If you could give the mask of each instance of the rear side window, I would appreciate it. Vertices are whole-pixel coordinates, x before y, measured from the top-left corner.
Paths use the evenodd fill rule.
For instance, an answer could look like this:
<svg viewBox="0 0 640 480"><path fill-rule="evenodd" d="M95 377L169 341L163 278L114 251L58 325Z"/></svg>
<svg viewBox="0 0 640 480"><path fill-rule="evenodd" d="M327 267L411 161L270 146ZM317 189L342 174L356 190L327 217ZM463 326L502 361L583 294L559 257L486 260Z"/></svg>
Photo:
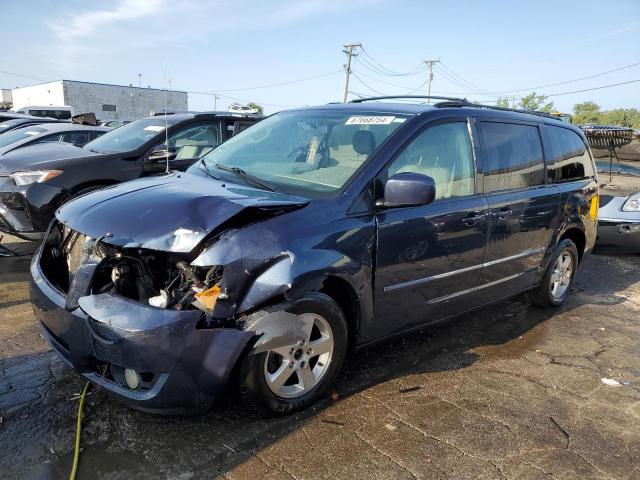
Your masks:
<svg viewBox="0 0 640 480"><path fill-rule="evenodd" d="M541 142L539 136L537 127L526 125L495 122L481 122L481 133L484 152L484 180L485 192L520 189L545 184L545 173Z"/></svg>
<svg viewBox="0 0 640 480"><path fill-rule="evenodd" d="M582 138L574 131L564 128L545 125L543 132L548 163L547 167L548 177L551 182L564 182L594 177L594 172L593 165L587 148Z"/></svg>

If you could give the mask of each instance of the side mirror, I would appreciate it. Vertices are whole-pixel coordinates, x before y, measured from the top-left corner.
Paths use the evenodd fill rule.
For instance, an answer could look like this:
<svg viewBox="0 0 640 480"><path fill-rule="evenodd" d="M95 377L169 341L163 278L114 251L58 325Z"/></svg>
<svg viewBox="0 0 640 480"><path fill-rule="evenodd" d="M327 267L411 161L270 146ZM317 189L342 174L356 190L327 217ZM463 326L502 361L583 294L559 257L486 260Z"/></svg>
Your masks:
<svg viewBox="0 0 640 480"><path fill-rule="evenodd" d="M386 207L414 206L419 205L428 205L435 199L436 191L435 181L432 177L412 172L403 172L390 177L386 182L384 192L384 199L377 201L377 206Z"/></svg>
<svg viewBox="0 0 640 480"><path fill-rule="evenodd" d="M150 161L162 161L173 160L176 156L176 151L171 149L167 150L165 149L165 145L161 144L154 148L151 152L148 157Z"/></svg>

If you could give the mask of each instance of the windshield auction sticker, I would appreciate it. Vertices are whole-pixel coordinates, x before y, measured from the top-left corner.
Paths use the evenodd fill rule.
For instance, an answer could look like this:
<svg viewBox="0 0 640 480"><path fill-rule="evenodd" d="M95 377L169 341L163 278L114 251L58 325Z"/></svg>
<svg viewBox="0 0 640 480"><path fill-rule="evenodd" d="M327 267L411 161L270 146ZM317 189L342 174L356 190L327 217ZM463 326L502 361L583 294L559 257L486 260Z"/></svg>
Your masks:
<svg viewBox="0 0 640 480"><path fill-rule="evenodd" d="M166 128L163 126L153 125L149 125L144 128L145 131L150 131L159 132L164 130Z"/></svg>
<svg viewBox="0 0 640 480"><path fill-rule="evenodd" d="M394 116L351 116L345 123L345 125L387 125L392 123L395 118Z"/></svg>

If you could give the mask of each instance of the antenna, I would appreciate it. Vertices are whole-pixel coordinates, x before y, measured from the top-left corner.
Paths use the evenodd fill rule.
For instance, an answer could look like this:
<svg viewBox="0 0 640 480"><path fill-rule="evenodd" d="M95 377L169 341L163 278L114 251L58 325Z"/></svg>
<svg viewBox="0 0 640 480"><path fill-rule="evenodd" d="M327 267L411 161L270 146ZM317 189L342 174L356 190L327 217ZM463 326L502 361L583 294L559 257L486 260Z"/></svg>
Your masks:
<svg viewBox="0 0 640 480"><path fill-rule="evenodd" d="M165 147L166 169L166 174L169 174L170 170L169 157L169 151L168 130L167 107L167 99L169 90L171 87L171 82L172 78L167 69L166 59L164 62L165 85L164 106L165 128Z"/></svg>

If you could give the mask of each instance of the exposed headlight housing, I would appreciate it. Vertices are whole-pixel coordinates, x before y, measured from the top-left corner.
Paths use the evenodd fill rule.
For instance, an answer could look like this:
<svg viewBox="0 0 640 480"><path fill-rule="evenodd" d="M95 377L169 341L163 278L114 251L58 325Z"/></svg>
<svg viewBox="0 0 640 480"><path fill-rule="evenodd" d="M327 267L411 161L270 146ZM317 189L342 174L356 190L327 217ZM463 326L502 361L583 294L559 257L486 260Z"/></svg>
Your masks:
<svg viewBox="0 0 640 480"><path fill-rule="evenodd" d="M624 204L621 210L628 212L640 212L640 191L630 196Z"/></svg>
<svg viewBox="0 0 640 480"><path fill-rule="evenodd" d="M15 172L10 175L13 179L16 185L28 185L34 183L42 183L47 181L62 174L64 172L61 170L36 170L32 171Z"/></svg>

